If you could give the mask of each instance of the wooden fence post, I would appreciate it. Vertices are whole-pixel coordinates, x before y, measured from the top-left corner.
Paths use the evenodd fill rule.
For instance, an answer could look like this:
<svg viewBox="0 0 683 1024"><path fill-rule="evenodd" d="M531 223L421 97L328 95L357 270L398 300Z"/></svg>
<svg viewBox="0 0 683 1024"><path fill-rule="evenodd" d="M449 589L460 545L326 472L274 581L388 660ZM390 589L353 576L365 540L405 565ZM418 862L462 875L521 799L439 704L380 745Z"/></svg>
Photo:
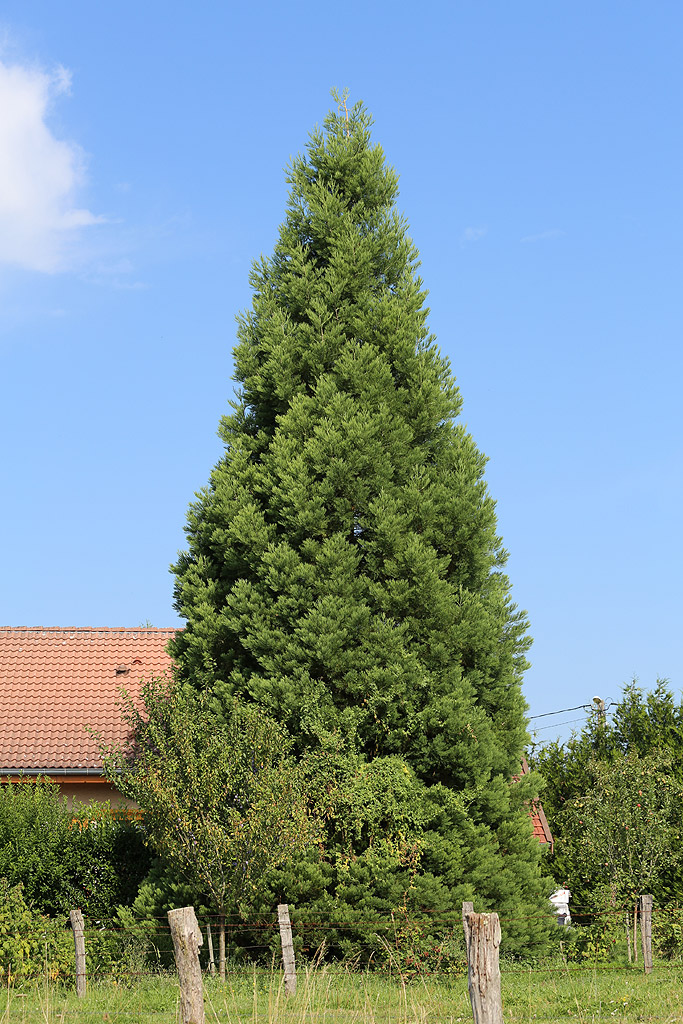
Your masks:
<svg viewBox="0 0 683 1024"><path fill-rule="evenodd" d="M296 975L295 958L288 904L279 904L278 909L278 917L281 941L284 972L284 986L286 995L296 995Z"/></svg>
<svg viewBox="0 0 683 1024"><path fill-rule="evenodd" d="M653 971L652 961L652 920L653 898L652 894L644 894L639 897L640 922L644 970L647 975Z"/></svg>
<svg viewBox="0 0 683 1024"><path fill-rule="evenodd" d="M86 961L84 927L84 921L81 909L72 909L70 912L70 920L74 938L75 954L76 990L78 997L84 997L86 993Z"/></svg>
<svg viewBox="0 0 683 1024"><path fill-rule="evenodd" d="M174 949L174 954L179 976L181 995L181 1024L204 1024L205 1017L204 1010L202 977L198 950L203 941L196 917L194 908L190 906L169 911L168 917Z"/></svg>
<svg viewBox="0 0 683 1024"><path fill-rule="evenodd" d="M469 961L469 939L470 931L467 916L474 911L472 902L467 901L462 903L462 918L465 941L465 948L468 961Z"/></svg>
<svg viewBox="0 0 683 1024"><path fill-rule="evenodd" d="M497 913L487 914L468 913L467 920L469 931L468 954L468 987L472 1007L474 1024L503 1024L500 971L499 966L499 948L502 934Z"/></svg>
<svg viewBox="0 0 683 1024"><path fill-rule="evenodd" d="M207 923L207 936L209 959L209 969L211 976L215 976L216 969L215 964L213 944L212 937L211 924L209 920Z"/></svg>

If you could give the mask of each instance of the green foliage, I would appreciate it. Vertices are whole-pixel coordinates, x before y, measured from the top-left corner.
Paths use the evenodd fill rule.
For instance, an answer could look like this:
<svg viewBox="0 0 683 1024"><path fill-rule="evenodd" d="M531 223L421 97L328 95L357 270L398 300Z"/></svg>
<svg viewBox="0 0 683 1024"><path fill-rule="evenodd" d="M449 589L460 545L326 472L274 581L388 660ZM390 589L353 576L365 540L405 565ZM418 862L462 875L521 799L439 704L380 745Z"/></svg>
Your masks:
<svg viewBox="0 0 683 1024"><path fill-rule="evenodd" d="M657 907L676 905L683 896L683 865L679 854L681 829L681 797L683 782L683 705L677 704L665 682L660 680L653 692L643 693L634 682L627 686L614 714L604 723L596 716L582 731L565 743L555 742L535 751L529 760L544 778L543 803L555 840L555 855L552 866L556 878L572 889L574 910L595 910L631 898L640 891L653 892Z"/></svg>
<svg viewBox="0 0 683 1024"><path fill-rule="evenodd" d="M562 958L572 964L589 966L599 964L625 962L627 958L622 918L608 915L581 926L562 929Z"/></svg>
<svg viewBox="0 0 683 1024"><path fill-rule="evenodd" d="M574 735L564 743L557 741L535 748L529 757L530 764L536 767L543 778L543 798L546 814L553 816L561 811L566 801L583 793L585 789L586 772L591 761L612 761L633 750L643 757L659 750L667 751L671 758L671 772L683 783L683 703L677 703L665 680L658 680L653 691L643 691L634 680L625 687L621 699L605 723L595 713L580 733Z"/></svg>
<svg viewBox="0 0 683 1024"><path fill-rule="evenodd" d="M361 105L330 115L289 169L290 198L273 256L256 261L252 271L253 304L240 319L234 365L241 391L219 429L226 452L188 512L187 548L175 564L177 609L188 623L171 645L181 679L228 706L233 697L258 703L289 731L297 754L322 752L372 762L401 758L421 789L422 871L440 904L474 892L483 906L541 908L548 890L541 874L538 845L531 842L528 812L509 792L526 740L521 678L529 643L526 618L511 602L505 551L497 534L494 504L484 481L485 458L456 418L462 403L449 366L429 332L417 252L396 209L397 176L370 137L371 118ZM367 823L358 824L353 794L347 807L341 800L328 858L345 857L350 836L355 856L367 859ZM367 864L353 899L376 892L373 871ZM330 864L326 894L336 900L344 884ZM460 835L451 829L465 819Z"/></svg>
<svg viewBox="0 0 683 1024"><path fill-rule="evenodd" d="M149 865L138 823L114 817L108 804L90 804L69 810L65 799L60 796L58 786L44 779L0 785L0 877L5 877L12 886L22 883L27 900L42 912L54 915L67 914L72 907L81 907L88 918L110 919L118 905L132 902Z"/></svg>
<svg viewBox="0 0 683 1024"><path fill-rule="evenodd" d="M105 752L105 769L123 793L135 799L144 812L145 839L192 890L196 898L208 903L221 915L233 909L243 910L252 905L267 868L277 865L311 844L315 836L315 826L307 812L300 771L287 752L287 741L281 729L258 709L234 702L220 723L212 713L208 699L185 693L167 681L148 682L142 692L142 710L128 697L124 715L132 729L129 748Z"/></svg>
<svg viewBox="0 0 683 1024"><path fill-rule="evenodd" d="M37 978L45 978L54 981L74 978L74 943L72 929L61 919L50 918L39 913L26 902L22 884L12 886L5 878L0 878L0 983L13 984ZM88 978L114 978L118 983L135 981L141 970L145 970L146 938L131 930L86 927L85 936Z"/></svg>
<svg viewBox="0 0 683 1024"><path fill-rule="evenodd" d="M672 908L663 912L659 911L653 915L652 928L652 938L655 954L668 959L679 958L683 957L683 911L679 908Z"/></svg>
<svg viewBox="0 0 683 1024"><path fill-rule="evenodd" d="M11 885L6 878L0 878L0 980L5 984L13 984L41 976L54 980L73 972L73 937L71 931L64 928L60 923L40 914L28 904L25 898L22 884Z"/></svg>
<svg viewBox="0 0 683 1024"><path fill-rule="evenodd" d="M0 979L12 981L25 978L39 973L44 962L44 943L43 934L48 922L31 910L25 901L21 884L11 886L5 878L0 878Z"/></svg>
<svg viewBox="0 0 683 1024"><path fill-rule="evenodd" d="M150 944L146 936L140 935L133 929L120 928L120 917L114 930L94 928L86 928L85 936L87 971L91 980L106 980L117 985L137 986L141 974L149 971L152 966L158 966L158 958L151 956ZM70 929L63 929L62 940L68 948L68 965L62 972L62 977L73 977L74 964L73 936ZM127 908L120 908L119 914L131 913Z"/></svg>
<svg viewBox="0 0 683 1024"><path fill-rule="evenodd" d="M662 867L673 868L680 863L681 811L683 792L669 771L670 759L666 754L657 753L642 757L634 750L612 762L595 761L590 764L592 786L584 795L571 801L563 813L566 819L563 825L565 833L572 833L576 842L575 861L583 887L590 889L594 909L605 909L634 904L639 894L650 891L658 880Z"/></svg>

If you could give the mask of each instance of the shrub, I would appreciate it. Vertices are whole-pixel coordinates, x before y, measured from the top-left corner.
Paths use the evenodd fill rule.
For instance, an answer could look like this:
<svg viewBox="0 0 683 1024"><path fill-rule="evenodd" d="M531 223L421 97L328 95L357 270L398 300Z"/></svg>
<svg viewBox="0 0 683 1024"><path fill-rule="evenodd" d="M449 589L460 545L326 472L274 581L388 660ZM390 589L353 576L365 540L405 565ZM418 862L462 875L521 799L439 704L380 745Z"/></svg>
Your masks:
<svg viewBox="0 0 683 1024"><path fill-rule="evenodd" d="M69 937L65 929L37 912L26 902L21 884L11 885L6 878L0 878L0 979L7 984L21 981L46 973L53 979L60 976L73 967L73 941L70 946L63 940Z"/></svg>
<svg viewBox="0 0 683 1024"><path fill-rule="evenodd" d="M108 804L82 805L70 811L57 786L44 778L32 782L0 784L0 874L12 887L22 883L26 900L41 913L56 916L67 914L72 907L80 907L89 919L110 919L119 904L128 905L133 902L140 882L149 868L149 856L143 846L140 824L114 817Z"/></svg>

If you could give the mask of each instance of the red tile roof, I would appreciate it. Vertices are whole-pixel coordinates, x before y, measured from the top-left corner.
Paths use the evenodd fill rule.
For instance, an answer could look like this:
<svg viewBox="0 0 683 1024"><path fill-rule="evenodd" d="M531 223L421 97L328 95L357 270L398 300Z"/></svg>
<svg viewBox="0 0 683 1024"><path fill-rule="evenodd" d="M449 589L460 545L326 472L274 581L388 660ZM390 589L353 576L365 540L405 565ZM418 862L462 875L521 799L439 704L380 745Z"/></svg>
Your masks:
<svg viewBox="0 0 683 1024"><path fill-rule="evenodd" d="M136 697L142 681L170 673L171 661L165 647L177 630L173 628L72 628L0 627L0 775L77 773L99 775L102 769L97 742L86 729L93 728L106 744L123 742L127 733L119 708L121 687ZM540 843L553 845L553 839L540 801L535 801L530 811L535 836ZM523 757L521 775L530 771Z"/></svg>
<svg viewBox="0 0 683 1024"><path fill-rule="evenodd" d="M121 742L125 737L125 728L118 705L122 686L133 696L139 692L141 681L169 673L171 663L165 647L176 631L172 628L19 628L0 628L0 774L13 774L17 772L55 774L68 773L100 774L102 769L97 743L85 729L90 727L100 734L105 743Z"/></svg>
<svg viewBox="0 0 683 1024"><path fill-rule="evenodd" d="M552 854L554 847L554 840L540 799L532 802L529 814L532 819L533 829L533 834L539 843L550 846L550 851ZM526 757L522 756L522 769L520 775L514 776L514 779L517 780L530 771Z"/></svg>

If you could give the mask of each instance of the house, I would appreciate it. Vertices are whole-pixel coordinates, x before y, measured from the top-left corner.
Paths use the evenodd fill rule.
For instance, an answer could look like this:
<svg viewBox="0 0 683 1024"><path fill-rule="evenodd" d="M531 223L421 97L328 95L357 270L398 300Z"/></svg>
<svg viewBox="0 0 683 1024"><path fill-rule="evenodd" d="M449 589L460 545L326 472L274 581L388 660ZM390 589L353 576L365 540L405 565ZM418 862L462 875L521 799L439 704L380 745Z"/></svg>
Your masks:
<svg viewBox="0 0 683 1024"><path fill-rule="evenodd" d="M554 849L554 840L540 799L533 802L529 812L532 820L534 836L540 844L548 847L550 854ZM522 756L522 769L520 774L514 777L517 780L530 771L526 757Z"/></svg>
<svg viewBox="0 0 683 1024"><path fill-rule="evenodd" d="M143 681L171 674L171 660L165 648L177 630L173 628L76 628L0 627L0 780L29 781L40 775L55 781L69 801L110 800L113 806L125 806L129 804L104 777L97 741L88 730L92 729L106 745L123 743L127 732L119 708L121 688L135 698ZM553 852L553 837L539 800L530 809L535 838ZM518 778L530 771L525 757Z"/></svg>
<svg viewBox="0 0 683 1024"><path fill-rule="evenodd" d="M123 743L127 734L119 706L121 688L134 696L139 693L142 681L170 673L171 661L165 647L176 632L174 628L0 628L0 778L4 781L30 781L40 774L56 782L69 801L110 800L113 806L127 806L127 802L104 777L97 741L87 729L95 730L105 744Z"/></svg>

